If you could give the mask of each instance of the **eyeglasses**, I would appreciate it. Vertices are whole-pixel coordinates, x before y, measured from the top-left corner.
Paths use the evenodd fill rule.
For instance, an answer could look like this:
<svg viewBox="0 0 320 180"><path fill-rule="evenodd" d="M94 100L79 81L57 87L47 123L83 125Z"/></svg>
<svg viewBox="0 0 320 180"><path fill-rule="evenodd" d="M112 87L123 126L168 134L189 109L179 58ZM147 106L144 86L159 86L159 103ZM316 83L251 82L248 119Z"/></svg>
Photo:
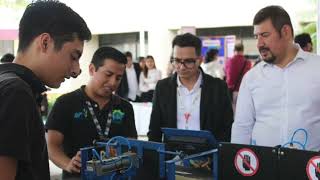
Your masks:
<svg viewBox="0 0 320 180"><path fill-rule="evenodd" d="M193 68L195 65L196 59L194 58L181 59L177 58L171 58L171 61L170 62L176 67L180 67L183 63L184 67L189 68Z"/></svg>

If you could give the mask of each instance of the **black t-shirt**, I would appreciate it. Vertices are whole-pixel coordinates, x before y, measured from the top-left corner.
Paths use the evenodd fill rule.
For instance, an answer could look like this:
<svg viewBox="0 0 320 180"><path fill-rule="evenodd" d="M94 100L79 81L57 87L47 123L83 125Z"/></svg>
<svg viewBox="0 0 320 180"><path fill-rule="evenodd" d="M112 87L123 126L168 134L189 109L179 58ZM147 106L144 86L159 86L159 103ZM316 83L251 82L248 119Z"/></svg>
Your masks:
<svg viewBox="0 0 320 180"><path fill-rule="evenodd" d="M105 130L108 114L111 108L114 113L116 111L124 113L123 119L119 120L112 119L112 120L108 137L120 136L137 138L137 132L135 127L133 107L129 102L114 94L111 101L112 107L107 106L100 110L97 104L86 95L84 91L84 85L79 89L67 94L63 95L57 99L49 115L46 125L46 130L56 130L60 132L64 135L63 148L67 156L71 158L83 147L92 146L93 141L99 139L98 133L90 112L86 103L87 99L91 103L95 114L104 133ZM63 177L78 176L80 174L70 174L63 170Z"/></svg>
<svg viewBox="0 0 320 180"><path fill-rule="evenodd" d="M0 155L5 156L12 157L17 160L17 171L16 180L49 180L50 178L47 149L45 137L45 133L42 121L40 117L39 108L39 104L41 100L41 93L46 90L45 86L42 83L33 73L32 71L23 66L12 63L9 63L0 65L0 135Z"/></svg>

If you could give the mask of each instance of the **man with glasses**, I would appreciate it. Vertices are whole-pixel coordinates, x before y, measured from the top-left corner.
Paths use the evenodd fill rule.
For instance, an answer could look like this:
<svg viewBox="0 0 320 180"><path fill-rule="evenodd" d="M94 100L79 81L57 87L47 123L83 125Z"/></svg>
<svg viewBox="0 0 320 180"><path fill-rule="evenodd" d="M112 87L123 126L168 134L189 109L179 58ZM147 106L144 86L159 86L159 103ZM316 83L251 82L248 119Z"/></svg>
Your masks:
<svg viewBox="0 0 320 180"><path fill-rule="evenodd" d="M149 140L161 142L162 138L161 128L164 127L194 130L207 130L213 133L216 138L220 141L230 141L230 132L233 119L233 113L230 99L226 83L218 78L214 78L211 76L204 73L200 67L201 59L201 40L197 37L189 33L186 33L175 37L172 44L173 52L171 62L175 69L175 74L165 79L158 81L154 94L153 105L148 135Z"/></svg>

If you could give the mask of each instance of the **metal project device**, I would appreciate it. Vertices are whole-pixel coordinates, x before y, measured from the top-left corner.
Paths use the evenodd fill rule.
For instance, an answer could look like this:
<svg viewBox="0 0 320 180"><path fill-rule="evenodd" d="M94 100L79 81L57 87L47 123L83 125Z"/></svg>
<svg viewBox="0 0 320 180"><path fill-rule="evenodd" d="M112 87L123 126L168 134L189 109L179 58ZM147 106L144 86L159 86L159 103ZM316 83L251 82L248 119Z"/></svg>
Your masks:
<svg viewBox="0 0 320 180"><path fill-rule="evenodd" d="M141 141L133 139L129 139L122 137L117 136L117 137L112 138L107 142L99 142L95 143L95 146L83 148L81 148L81 174L82 180L103 180L126 179L130 179L137 175L137 171L143 163L143 159L144 151L149 150L156 152L159 150L164 152L164 144L160 143L152 142ZM165 159L164 155L157 153L158 155L159 177L163 178L165 175L164 165Z"/></svg>
<svg viewBox="0 0 320 180"><path fill-rule="evenodd" d="M127 170L139 168L139 158L138 158L136 153L127 152L119 156L107 158L102 160L94 159L87 161L87 166L86 170L89 172L96 173L97 176L104 176L114 172L119 171L121 175L122 174Z"/></svg>
<svg viewBox="0 0 320 180"><path fill-rule="evenodd" d="M207 131L200 131L184 130L164 128L163 130L164 136L164 142L162 143L136 140L117 136L106 142L98 142L92 147L81 148L81 164L82 162L81 172L82 180L104 180L127 179L135 178L138 179L163 179L174 180L178 171L180 171L178 164L179 163L184 167L191 169L193 168L190 164L193 160L197 161L202 158L210 158L211 162L208 166L210 179L216 179L218 170L217 164L218 160L217 156L216 141L212 134ZM149 174L157 176L155 177L141 177L140 175Z"/></svg>

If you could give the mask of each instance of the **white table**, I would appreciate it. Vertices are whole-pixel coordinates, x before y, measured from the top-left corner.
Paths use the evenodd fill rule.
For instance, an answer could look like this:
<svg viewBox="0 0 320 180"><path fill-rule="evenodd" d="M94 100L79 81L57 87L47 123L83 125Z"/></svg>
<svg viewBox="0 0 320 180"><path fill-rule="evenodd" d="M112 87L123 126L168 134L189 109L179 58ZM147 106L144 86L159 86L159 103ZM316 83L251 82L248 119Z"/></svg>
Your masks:
<svg viewBox="0 0 320 180"><path fill-rule="evenodd" d="M139 103L131 102L132 106L133 106L134 112L135 122L136 128L138 135L146 136L149 129L150 118L152 109L152 103Z"/></svg>

